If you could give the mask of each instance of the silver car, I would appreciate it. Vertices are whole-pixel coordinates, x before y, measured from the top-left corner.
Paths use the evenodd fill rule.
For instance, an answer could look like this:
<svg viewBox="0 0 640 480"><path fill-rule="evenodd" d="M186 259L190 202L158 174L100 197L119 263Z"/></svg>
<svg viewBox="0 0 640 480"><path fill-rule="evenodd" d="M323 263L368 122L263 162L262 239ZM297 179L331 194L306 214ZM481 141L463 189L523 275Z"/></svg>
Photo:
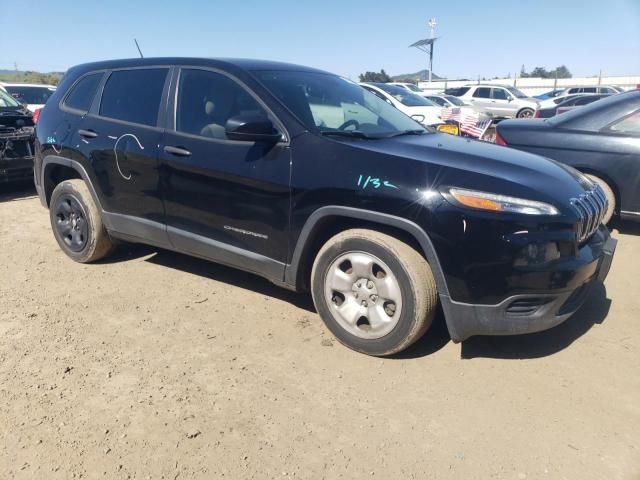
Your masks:
<svg viewBox="0 0 640 480"><path fill-rule="evenodd" d="M539 103L536 99L529 97L515 87L496 85L479 84L481 85L467 85L456 89L456 95L466 103L470 104L482 111L496 117L525 118L532 118L539 107Z"/></svg>

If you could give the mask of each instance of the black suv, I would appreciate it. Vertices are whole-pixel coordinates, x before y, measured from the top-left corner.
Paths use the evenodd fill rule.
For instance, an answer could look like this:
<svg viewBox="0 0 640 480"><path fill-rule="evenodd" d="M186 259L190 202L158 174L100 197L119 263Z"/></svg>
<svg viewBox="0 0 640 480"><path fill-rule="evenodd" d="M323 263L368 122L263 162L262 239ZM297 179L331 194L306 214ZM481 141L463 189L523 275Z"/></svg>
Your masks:
<svg viewBox="0 0 640 480"><path fill-rule="evenodd" d="M429 328L440 301L452 340L461 341L475 334L512 334L537 331L557 325L578 309L593 281L607 276L615 244L601 220L607 204L600 188L574 169L531 154L426 130L418 123L351 81L311 68L264 61L165 58L112 61L82 65L69 70L41 114L37 127L35 180L42 203L49 208L53 234L64 252L78 262L92 262L107 255L114 239L150 244L251 271L291 290L310 290L321 318L340 341L356 350L374 355L389 355L408 347Z"/></svg>

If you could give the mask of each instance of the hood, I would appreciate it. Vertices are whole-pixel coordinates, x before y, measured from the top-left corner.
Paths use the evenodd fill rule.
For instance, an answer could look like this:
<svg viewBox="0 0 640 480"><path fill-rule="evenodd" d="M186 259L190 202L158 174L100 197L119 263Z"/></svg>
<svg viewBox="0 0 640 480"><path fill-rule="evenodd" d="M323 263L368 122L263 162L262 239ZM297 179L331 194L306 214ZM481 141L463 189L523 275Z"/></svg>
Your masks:
<svg viewBox="0 0 640 480"><path fill-rule="evenodd" d="M453 186L487 190L487 185L493 185L493 193L503 194L544 201L566 206L569 198L578 196L591 186L577 170L540 156L484 142L438 133L415 136L402 136L382 140L351 143L354 147L396 157L401 157L423 163L430 173L427 177L433 179L434 187ZM473 180L476 175L482 175L482 188L474 184ZM389 162L400 168L401 158ZM448 167L443 169L437 167Z"/></svg>

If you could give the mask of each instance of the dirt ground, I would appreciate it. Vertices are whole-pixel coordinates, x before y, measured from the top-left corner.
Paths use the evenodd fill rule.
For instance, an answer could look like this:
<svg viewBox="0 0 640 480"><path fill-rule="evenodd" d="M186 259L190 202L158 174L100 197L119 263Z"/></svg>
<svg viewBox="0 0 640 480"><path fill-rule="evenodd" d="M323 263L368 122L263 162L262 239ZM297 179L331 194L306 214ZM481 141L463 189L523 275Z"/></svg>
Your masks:
<svg viewBox="0 0 640 480"><path fill-rule="evenodd" d="M334 341L315 313L309 297L282 290L260 278L181 255L142 246L122 246L105 262L92 265L75 264L60 251L50 231L47 214L32 191L4 189L0 199L0 479L212 479L293 478L314 479L640 479L640 292L638 288L640 225L620 226L618 249L609 279L573 318L551 331L520 337L474 338L460 345L450 342L441 318L417 345L396 359L377 359L354 353Z"/></svg>

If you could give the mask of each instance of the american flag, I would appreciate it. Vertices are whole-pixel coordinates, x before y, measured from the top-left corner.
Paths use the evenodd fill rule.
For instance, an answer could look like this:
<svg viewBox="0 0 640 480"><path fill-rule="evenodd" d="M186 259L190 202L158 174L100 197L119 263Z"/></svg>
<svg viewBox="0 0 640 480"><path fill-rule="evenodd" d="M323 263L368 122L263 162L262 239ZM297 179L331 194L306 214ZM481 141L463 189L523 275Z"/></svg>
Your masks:
<svg viewBox="0 0 640 480"><path fill-rule="evenodd" d="M478 112L473 112L465 116L461 123L460 128L462 132L467 134L476 138L480 138L492 121L491 119L479 120L479 116Z"/></svg>
<svg viewBox="0 0 640 480"><path fill-rule="evenodd" d="M442 110L441 117L442 121L448 121L452 120L453 121L460 122L460 112L461 114L460 108L450 107L443 107Z"/></svg>

